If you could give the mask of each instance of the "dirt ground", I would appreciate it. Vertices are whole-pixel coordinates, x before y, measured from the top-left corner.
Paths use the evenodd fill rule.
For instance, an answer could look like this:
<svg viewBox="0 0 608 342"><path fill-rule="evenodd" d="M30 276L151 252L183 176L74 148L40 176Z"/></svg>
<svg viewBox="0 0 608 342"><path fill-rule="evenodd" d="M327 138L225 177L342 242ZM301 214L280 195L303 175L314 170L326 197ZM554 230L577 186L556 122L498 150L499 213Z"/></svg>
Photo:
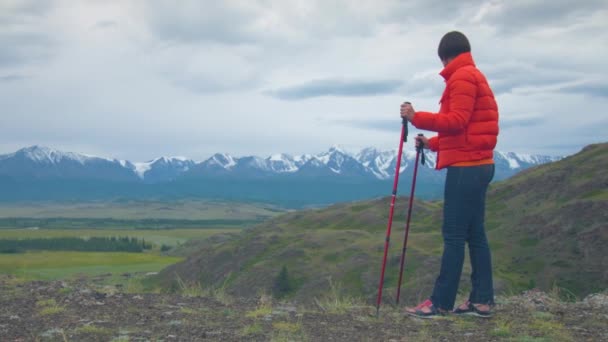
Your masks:
<svg viewBox="0 0 608 342"><path fill-rule="evenodd" d="M608 294L592 295L579 302L562 302L545 293L533 291L516 296L498 299L493 318L449 315L438 319L421 319L404 316L401 309L384 304L377 318L375 307L329 300L307 305L273 301L270 297L242 299L222 295L194 296L166 294L129 293L113 286L101 287L86 279L67 282L22 282L10 277L0 277L0 341L326 341L558 341L608 341Z"/></svg>

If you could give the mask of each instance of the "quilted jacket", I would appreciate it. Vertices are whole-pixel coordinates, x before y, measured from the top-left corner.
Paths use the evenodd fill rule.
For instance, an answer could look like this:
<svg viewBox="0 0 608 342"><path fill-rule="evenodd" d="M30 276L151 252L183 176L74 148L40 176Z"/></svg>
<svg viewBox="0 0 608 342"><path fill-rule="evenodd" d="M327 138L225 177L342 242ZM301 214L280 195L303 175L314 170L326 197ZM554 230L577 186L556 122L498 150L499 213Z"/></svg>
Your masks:
<svg viewBox="0 0 608 342"><path fill-rule="evenodd" d="M438 132L437 136L429 139L429 148L438 153L437 158L436 168L440 169L461 162L471 162L493 158L493 151L496 145L499 131L498 122L498 107L493 93L485 77L476 67L471 53L462 53L450 62L439 74L446 80L446 87L440 101L440 113L422 112L416 112L411 123L418 128Z"/></svg>

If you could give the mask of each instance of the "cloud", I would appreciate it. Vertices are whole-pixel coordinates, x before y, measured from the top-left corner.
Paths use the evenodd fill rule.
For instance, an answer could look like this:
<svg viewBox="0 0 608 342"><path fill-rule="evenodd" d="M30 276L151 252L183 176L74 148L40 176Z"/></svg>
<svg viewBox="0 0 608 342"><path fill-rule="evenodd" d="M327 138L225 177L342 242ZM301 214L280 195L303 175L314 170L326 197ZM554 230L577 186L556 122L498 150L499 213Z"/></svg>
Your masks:
<svg viewBox="0 0 608 342"><path fill-rule="evenodd" d="M230 1L193 0L171 1L137 1L0 0L0 101L3 109L0 130L4 146L20 146L34 143L83 152L91 151L140 161L164 154L205 155L220 151L241 155L275 153L313 153L336 143L356 149L367 146L393 148L400 123L397 106L408 99L420 110L438 110L438 102L445 85L438 73L442 69L436 50L441 35L454 29L464 32L471 41L476 62L488 78L498 100L501 116L500 150L510 151L565 154L552 149L566 137L577 137L568 143L584 145L605 136L605 125L597 125L608 103L606 82L601 78L608 49L608 4L604 1L587 0L576 4L564 1L423 0L330 0L289 1L273 0Z"/></svg>
<svg viewBox="0 0 608 342"><path fill-rule="evenodd" d="M563 93L567 93L582 94L590 96L608 98L608 81L605 80L601 81L584 81L577 84L566 85L562 87L559 91Z"/></svg>
<svg viewBox="0 0 608 342"><path fill-rule="evenodd" d="M51 34L45 27L45 17L52 8L51 1L9 1L0 3L0 47L0 67L13 67L48 60L53 54L53 49L55 45L55 41Z"/></svg>
<svg viewBox="0 0 608 342"><path fill-rule="evenodd" d="M531 63L512 61L501 61L496 64L488 67L484 69L486 75L495 94L498 95L514 92L514 89L526 87L537 87L550 86L558 83L562 83L572 81L579 77L577 73L564 68L558 68L540 67Z"/></svg>
<svg viewBox="0 0 608 342"><path fill-rule="evenodd" d="M97 22L95 26L96 28L105 29L114 27L118 26L118 22L113 20L103 20L98 22Z"/></svg>
<svg viewBox="0 0 608 342"><path fill-rule="evenodd" d="M501 116L499 120L499 125L501 129L509 129L513 128L515 129L519 127L526 127L528 128L542 125L543 123L547 122L548 118L537 116L519 117L513 118L509 117Z"/></svg>
<svg viewBox="0 0 608 342"><path fill-rule="evenodd" d="M334 79L325 79L323 80L314 80L301 84L266 92L270 95L283 100L302 100L316 97L329 96L354 97L380 95L393 93L402 85L404 81L387 79L385 80L356 80Z"/></svg>
<svg viewBox="0 0 608 342"><path fill-rule="evenodd" d="M50 10L51 10L53 5L52 0L6 0L0 3L0 22L4 23L11 22L18 22L25 17L36 17L44 15Z"/></svg>
<svg viewBox="0 0 608 342"><path fill-rule="evenodd" d="M571 0L554 0L550 1L536 0L515 0L505 1L495 0L486 2L480 7L473 21L477 23L483 23L497 28L501 34L508 35L512 34L516 35L529 33L531 29L545 29L549 27L562 27L566 24L571 24L575 22L585 21L590 15L599 10L606 10L606 2L602 0L588 0L574 4Z"/></svg>
<svg viewBox="0 0 608 342"><path fill-rule="evenodd" d="M216 93L234 91L240 91L253 88L260 82L261 72L248 57L250 52L246 49L242 49L235 47L228 48L217 44L209 44L202 47L198 46L182 45L161 49L155 53L156 59L154 67L158 69L158 74L173 85L197 94L206 93Z"/></svg>
<svg viewBox="0 0 608 342"><path fill-rule="evenodd" d="M184 43L209 42L216 42L230 44L237 44L251 41L253 37L249 31L256 18L252 8L247 6L243 3L215 1L181 1L178 6L172 1L157 1L144 4L145 18L149 27L160 39Z"/></svg>
<svg viewBox="0 0 608 342"><path fill-rule="evenodd" d="M401 121L397 118L393 120L334 120L328 121L328 125L329 124L336 126L346 126L355 128L360 129L368 130L389 131L394 131L400 127Z"/></svg>
<svg viewBox="0 0 608 342"><path fill-rule="evenodd" d="M27 76L16 74L10 74L8 75L0 76L0 82L12 82L27 79Z"/></svg>
<svg viewBox="0 0 608 342"><path fill-rule="evenodd" d="M146 22L152 33L161 39L189 44L193 43L210 42L230 45L263 43L270 44L293 45L316 39L341 36L345 37L370 36L380 27L383 18L387 18L393 9L400 3L392 0L378 1L362 1L355 4L346 0L325 1L315 0L292 2L277 0L254 0L245 2L202 0L183 0L178 7L174 1L161 0L144 3L143 8Z"/></svg>
<svg viewBox="0 0 608 342"><path fill-rule="evenodd" d="M4 46L0 51L0 66L16 66L31 63L45 61L51 58L53 54L52 49L54 45L53 40L47 34L35 32L0 32L0 46Z"/></svg>

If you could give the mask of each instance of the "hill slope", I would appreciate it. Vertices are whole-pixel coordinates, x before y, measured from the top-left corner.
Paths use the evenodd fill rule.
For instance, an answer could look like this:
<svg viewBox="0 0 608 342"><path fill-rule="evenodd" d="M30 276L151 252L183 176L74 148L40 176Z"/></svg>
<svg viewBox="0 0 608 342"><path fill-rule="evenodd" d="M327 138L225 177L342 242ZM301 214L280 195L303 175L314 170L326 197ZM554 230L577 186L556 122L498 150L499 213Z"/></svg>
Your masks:
<svg viewBox="0 0 608 342"><path fill-rule="evenodd" d="M547 290L554 285L565 287L579 296L605 288L608 274L602 264L608 261L602 249L608 242L607 222L608 208L608 179L605 171L608 167L608 144L588 146L578 154L557 162L533 168L509 180L493 185L488 195L487 228L492 247L497 291L518 290L537 286ZM163 271L158 279L166 286L172 286L177 273L184 281L209 285L223 284L232 292L239 295L255 295L273 288L275 278L284 265L291 275L292 297L308 302L328 289L328 278L340 283L346 292L372 299L376 291L390 199L384 198L365 202L341 204L318 210L299 211L278 217L236 236L227 236L185 246L190 255L187 260ZM406 299L413 302L428 294L437 274L442 245L440 233L441 203L416 200L414 207L403 291ZM397 206L386 283L387 298L394 294L398 269L407 199L399 198ZM466 267L462 280L468 278L469 271ZM466 291L469 283L464 280L462 290Z"/></svg>
<svg viewBox="0 0 608 342"><path fill-rule="evenodd" d="M488 194L488 228L494 244L494 252L497 264L506 267L497 269L499 274L519 273L518 277L511 280L522 285L527 281L534 285L547 288L555 283L576 293L586 294L600 289L608 284L608 254L605 249L608 244L608 151L608 143L587 146L579 153L557 162L527 170L507 181L496 184Z"/></svg>

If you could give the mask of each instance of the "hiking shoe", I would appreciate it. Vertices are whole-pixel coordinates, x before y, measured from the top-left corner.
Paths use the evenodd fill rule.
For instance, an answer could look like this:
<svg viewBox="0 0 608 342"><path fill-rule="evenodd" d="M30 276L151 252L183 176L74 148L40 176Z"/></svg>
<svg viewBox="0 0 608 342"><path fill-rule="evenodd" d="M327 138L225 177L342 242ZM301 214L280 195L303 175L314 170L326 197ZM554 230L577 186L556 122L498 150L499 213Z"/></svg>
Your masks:
<svg viewBox="0 0 608 342"><path fill-rule="evenodd" d="M415 307L411 308L406 308L405 313L412 316L420 318L435 318L440 317L444 315L445 311L439 309L434 306L431 300L427 299Z"/></svg>
<svg viewBox="0 0 608 342"><path fill-rule="evenodd" d="M491 310L481 310L476 307L475 304L471 303L472 302L467 301L452 311L452 313L459 315L471 315L479 317L488 318L492 316L492 314ZM466 305L466 309L460 308L464 305Z"/></svg>

